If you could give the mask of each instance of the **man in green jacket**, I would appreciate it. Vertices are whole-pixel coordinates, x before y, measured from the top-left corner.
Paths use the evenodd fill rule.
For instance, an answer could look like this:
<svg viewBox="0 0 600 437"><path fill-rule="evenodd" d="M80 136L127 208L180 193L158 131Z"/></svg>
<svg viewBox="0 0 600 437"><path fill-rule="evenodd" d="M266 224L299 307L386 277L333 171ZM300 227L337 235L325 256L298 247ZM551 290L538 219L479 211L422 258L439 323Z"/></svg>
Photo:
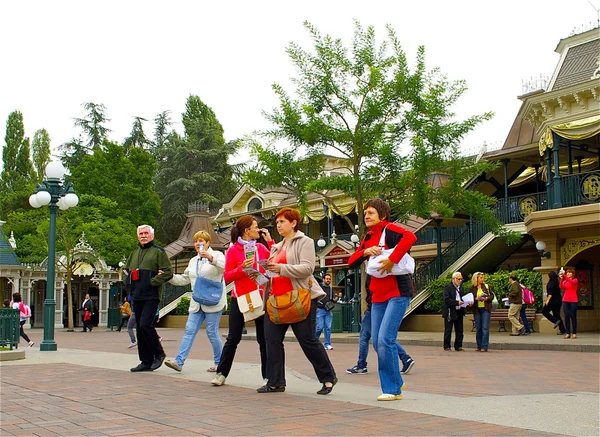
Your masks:
<svg viewBox="0 0 600 437"><path fill-rule="evenodd" d="M160 289L163 284L171 279L173 275L170 260L162 247L155 245L154 241L154 229L148 225L142 225L137 228L137 235L140 246L134 250L127 260L124 267L128 272L127 283L130 290L130 296L133 301L135 310L137 335L138 353L141 362L138 366L131 368L131 372L150 371L158 369L162 364L166 356L159 340L158 334L153 326L160 300Z"/></svg>
<svg viewBox="0 0 600 437"><path fill-rule="evenodd" d="M508 318L512 325L512 331L511 336L518 336L522 334L524 330L524 326L519 321L519 316L522 305L522 290L515 274L511 272L509 279L511 286L508 296L508 301L510 305L508 314Z"/></svg>

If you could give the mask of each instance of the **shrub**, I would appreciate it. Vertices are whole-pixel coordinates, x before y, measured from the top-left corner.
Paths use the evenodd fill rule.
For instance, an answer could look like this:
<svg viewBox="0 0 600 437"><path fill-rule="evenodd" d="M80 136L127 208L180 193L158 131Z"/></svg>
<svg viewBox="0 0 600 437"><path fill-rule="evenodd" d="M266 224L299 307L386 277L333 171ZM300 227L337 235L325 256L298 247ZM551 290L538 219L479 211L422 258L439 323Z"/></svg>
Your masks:
<svg viewBox="0 0 600 437"><path fill-rule="evenodd" d="M190 299L187 297L182 297L178 303L176 307L173 312L174 315L188 315L189 313L188 309L189 311Z"/></svg>
<svg viewBox="0 0 600 437"><path fill-rule="evenodd" d="M543 295L541 274L537 272L526 269L522 269L513 271L522 284L533 292L536 300L534 306L539 313L543 306ZM491 288L499 302L500 307L502 307L502 298L506 297L510 289L509 276L511 272L502 270L499 270L492 274L486 274L485 281ZM425 309L439 313L443 311L443 289L451 280L451 275L431 282L427 288L433 293L425 304ZM465 277L463 284L465 290L470 289L472 276Z"/></svg>

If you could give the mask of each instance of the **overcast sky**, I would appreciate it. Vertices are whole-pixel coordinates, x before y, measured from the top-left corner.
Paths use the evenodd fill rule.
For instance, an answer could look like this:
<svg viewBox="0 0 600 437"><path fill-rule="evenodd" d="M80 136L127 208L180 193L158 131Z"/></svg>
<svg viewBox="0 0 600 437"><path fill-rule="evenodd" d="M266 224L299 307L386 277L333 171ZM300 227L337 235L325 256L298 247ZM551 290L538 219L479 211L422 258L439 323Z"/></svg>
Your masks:
<svg viewBox="0 0 600 437"><path fill-rule="evenodd" d="M559 58L554 50L561 39L590 28L597 21L597 13L588 0L408 1L394 0L346 1L230 1L226 2L125 0L83 1L0 1L0 122L2 126L0 144L4 146L5 124L10 111L18 110L23 113L26 135L32 138L36 130L44 128L49 132L54 148L78 135L72 119L83 116L82 102L102 103L107 107L111 140L121 141L130 133L134 115L151 120L161 111L170 110L177 131L182 132L181 117L188 95L197 95L214 110L225 131L226 141L269 127L261 112L273 108L277 102L270 86L276 81L292 91L288 80L295 73L284 49L292 40L306 48L312 47L302 20L309 20L322 32L351 43L354 17L365 26L374 25L380 42L385 35L385 23L393 25L412 66L418 45L425 45L428 69L439 67L452 79L465 79L470 89L455 108L460 117L493 110L497 115L464 139L463 149L477 150L483 142L499 147L504 141L519 108L523 80L551 75ZM146 135L151 136L155 125L150 121L145 124ZM600 0L591 0L596 8L600 8Z"/></svg>

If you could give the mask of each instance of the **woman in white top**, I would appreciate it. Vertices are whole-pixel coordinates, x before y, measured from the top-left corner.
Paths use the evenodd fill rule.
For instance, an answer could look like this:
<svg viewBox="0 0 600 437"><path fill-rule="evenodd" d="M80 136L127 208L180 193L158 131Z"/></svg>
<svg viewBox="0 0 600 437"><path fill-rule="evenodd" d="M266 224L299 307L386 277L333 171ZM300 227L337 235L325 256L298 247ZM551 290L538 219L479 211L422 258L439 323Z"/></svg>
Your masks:
<svg viewBox="0 0 600 437"><path fill-rule="evenodd" d="M194 340L202 324L206 319L206 332L213 348L214 366L209 367L208 372L215 372L221 358L222 344L218 331L221 315L227 304L223 274L225 263L225 257L223 253L210 248L210 235L205 231L199 231L194 236L194 246L199 255L192 258L183 274L175 274L169 282L178 286L190 284L193 290L198 276L223 284L223 291L219 303L212 306L202 305L192 299L190 300L189 313L184 334L178 354L174 361L166 360L165 365L180 372L192 346Z"/></svg>
<svg viewBox="0 0 600 437"><path fill-rule="evenodd" d="M27 320L27 318L20 317L20 336L28 342L29 347L32 347L34 344L27 335L24 331L24 325ZM21 307L22 299L20 293L12 293L12 308L21 311Z"/></svg>

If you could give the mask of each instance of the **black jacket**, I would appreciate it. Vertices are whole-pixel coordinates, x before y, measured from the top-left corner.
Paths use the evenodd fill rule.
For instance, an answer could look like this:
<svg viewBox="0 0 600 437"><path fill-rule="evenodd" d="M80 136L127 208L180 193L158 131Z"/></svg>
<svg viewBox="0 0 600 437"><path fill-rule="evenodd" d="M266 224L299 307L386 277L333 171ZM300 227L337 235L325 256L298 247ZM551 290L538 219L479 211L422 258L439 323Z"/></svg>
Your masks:
<svg viewBox="0 0 600 437"><path fill-rule="evenodd" d="M168 281L173 277L171 263L166 253L162 247L156 245L152 241L135 249L125 263L125 268L129 273L127 279L127 283L133 300L160 300L160 292L162 284ZM159 269L162 273L158 274Z"/></svg>
<svg viewBox="0 0 600 437"><path fill-rule="evenodd" d="M463 308L457 310L456 307L459 303L456 299L456 288L452 282L446 286L443 291L443 313L442 315L445 320L450 320L454 321L461 317L465 316L465 309ZM459 294L461 298L466 294L461 285L459 288Z"/></svg>

